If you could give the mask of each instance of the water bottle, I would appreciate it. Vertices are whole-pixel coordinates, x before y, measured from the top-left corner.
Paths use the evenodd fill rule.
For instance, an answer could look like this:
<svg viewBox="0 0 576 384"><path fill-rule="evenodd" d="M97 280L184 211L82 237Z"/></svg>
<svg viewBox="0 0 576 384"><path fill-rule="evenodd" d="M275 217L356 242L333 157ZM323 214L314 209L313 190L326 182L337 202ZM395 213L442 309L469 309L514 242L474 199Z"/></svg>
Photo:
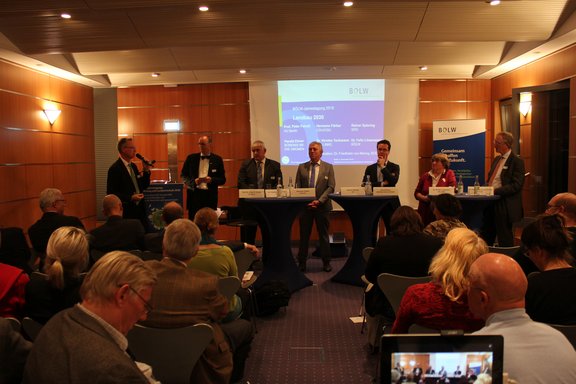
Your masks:
<svg viewBox="0 0 576 384"><path fill-rule="evenodd" d="M366 182L364 183L365 193L367 196L371 196L373 194L371 181L370 180L370 175L366 175Z"/></svg>
<svg viewBox="0 0 576 384"><path fill-rule="evenodd" d="M283 187L281 178L279 176L277 185L276 190L277 188L277 198L285 197L284 194L284 189Z"/></svg>
<svg viewBox="0 0 576 384"><path fill-rule="evenodd" d="M287 197L291 197L294 188L293 181L292 177L289 177L289 182L288 186Z"/></svg>
<svg viewBox="0 0 576 384"><path fill-rule="evenodd" d="M462 178L462 175L460 175L459 178L457 185L457 194L463 194L464 192L464 186Z"/></svg>
<svg viewBox="0 0 576 384"><path fill-rule="evenodd" d="M475 176L474 189L474 195L478 195L479 193L480 184L479 182L478 175Z"/></svg>

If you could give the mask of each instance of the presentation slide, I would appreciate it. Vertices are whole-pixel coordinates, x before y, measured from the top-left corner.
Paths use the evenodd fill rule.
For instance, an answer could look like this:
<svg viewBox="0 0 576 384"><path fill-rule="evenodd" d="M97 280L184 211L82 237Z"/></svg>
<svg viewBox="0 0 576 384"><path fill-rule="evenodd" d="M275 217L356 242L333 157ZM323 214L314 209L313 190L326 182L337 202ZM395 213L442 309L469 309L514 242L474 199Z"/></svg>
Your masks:
<svg viewBox="0 0 576 384"><path fill-rule="evenodd" d="M323 160L336 165L345 165L370 164L376 160L376 142L384 138L384 114L385 80L325 80L303 81L278 81L279 128L280 132L280 160L283 165L295 165L308 161L308 144L313 141L320 141L323 146Z"/></svg>

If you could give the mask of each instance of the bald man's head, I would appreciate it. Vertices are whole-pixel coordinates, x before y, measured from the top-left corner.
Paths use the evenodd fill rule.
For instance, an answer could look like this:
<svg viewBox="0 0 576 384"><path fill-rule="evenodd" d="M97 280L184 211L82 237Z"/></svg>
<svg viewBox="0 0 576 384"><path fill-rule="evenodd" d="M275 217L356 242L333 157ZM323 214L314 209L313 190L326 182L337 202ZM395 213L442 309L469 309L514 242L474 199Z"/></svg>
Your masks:
<svg viewBox="0 0 576 384"><path fill-rule="evenodd" d="M469 278L470 284L468 292L469 307L473 314L481 318L486 319L493 313L509 309L520 308L524 308L525 303L524 300L527 288L527 280L525 275L518 263L508 256L501 254L493 253L489 253L479 257L471 266Z"/></svg>
<svg viewBox="0 0 576 384"><path fill-rule="evenodd" d="M162 213L162 218L166 225L168 225L177 219L183 218L183 209L181 205L176 202L169 202L164 205Z"/></svg>
<svg viewBox="0 0 576 384"><path fill-rule="evenodd" d="M114 194L110 194L105 196L103 200L103 211L104 215L108 217L113 216L122 216L123 209L121 200Z"/></svg>

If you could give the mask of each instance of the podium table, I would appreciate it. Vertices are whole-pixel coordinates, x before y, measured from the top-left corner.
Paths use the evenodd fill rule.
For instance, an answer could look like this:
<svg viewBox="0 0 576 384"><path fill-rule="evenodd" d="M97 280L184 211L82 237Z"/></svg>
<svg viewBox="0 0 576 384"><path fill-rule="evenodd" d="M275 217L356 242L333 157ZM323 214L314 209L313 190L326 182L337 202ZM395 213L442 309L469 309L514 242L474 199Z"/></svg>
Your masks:
<svg viewBox="0 0 576 384"><path fill-rule="evenodd" d="M291 230L293 221L297 216L314 198L310 197L298 198L245 198L245 203L253 207L259 212L258 219L262 233L263 243L263 252L262 256L263 270L254 284L256 288L271 280L282 280L287 284L291 292L310 286L312 282L299 270L292 254L291 243Z"/></svg>
<svg viewBox="0 0 576 384"><path fill-rule="evenodd" d="M484 210L496 201L500 199L499 195L484 196L468 195L454 195L460 202L462 206L462 214L460 219L470 230L478 230L482 227Z"/></svg>
<svg viewBox="0 0 576 384"><path fill-rule="evenodd" d="M344 196L337 194L331 194L329 197L343 207L350 219L353 229L353 240L351 252L344 266L332 277L331 281L347 284L361 286L363 285L361 278L365 271L366 264L362 256L362 250L366 247L370 246L374 247L374 237L372 232L381 215L381 212L384 206L394 201L398 201L398 195L376 196Z"/></svg>

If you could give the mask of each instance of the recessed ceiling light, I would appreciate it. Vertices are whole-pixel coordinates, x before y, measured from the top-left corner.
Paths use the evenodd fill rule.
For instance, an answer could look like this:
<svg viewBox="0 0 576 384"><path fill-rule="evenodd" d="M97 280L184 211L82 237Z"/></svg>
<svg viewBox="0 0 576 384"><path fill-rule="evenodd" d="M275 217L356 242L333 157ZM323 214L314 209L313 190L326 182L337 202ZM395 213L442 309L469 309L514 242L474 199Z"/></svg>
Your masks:
<svg viewBox="0 0 576 384"><path fill-rule="evenodd" d="M247 70L245 69L240 69L239 72L241 74L246 74L247 72Z"/></svg>
<svg viewBox="0 0 576 384"><path fill-rule="evenodd" d="M429 68L426 66L421 66L418 68L422 71L425 71Z"/></svg>
<svg viewBox="0 0 576 384"><path fill-rule="evenodd" d="M153 73L152 72L151 77L152 77L156 78L160 76L160 73L155 73L157 72Z"/></svg>
<svg viewBox="0 0 576 384"><path fill-rule="evenodd" d="M67 13L62 13L60 16L61 18L66 19L70 19L71 17L71 15Z"/></svg>
<svg viewBox="0 0 576 384"><path fill-rule="evenodd" d="M486 0L486 3L490 4L491 6L495 6L500 4L502 2L499 0Z"/></svg>
<svg viewBox="0 0 576 384"><path fill-rule="evenodd" d="M346 7L350 7L353 6L354 2L352 1L346 1L342 4Z"/></svg>
<svg viewBox="0 0 576 384"><path fill-rule="evenodd" d="M198 9L203 12L205 12L209 10L209 7L205 5L200 5Z"/></svg>

